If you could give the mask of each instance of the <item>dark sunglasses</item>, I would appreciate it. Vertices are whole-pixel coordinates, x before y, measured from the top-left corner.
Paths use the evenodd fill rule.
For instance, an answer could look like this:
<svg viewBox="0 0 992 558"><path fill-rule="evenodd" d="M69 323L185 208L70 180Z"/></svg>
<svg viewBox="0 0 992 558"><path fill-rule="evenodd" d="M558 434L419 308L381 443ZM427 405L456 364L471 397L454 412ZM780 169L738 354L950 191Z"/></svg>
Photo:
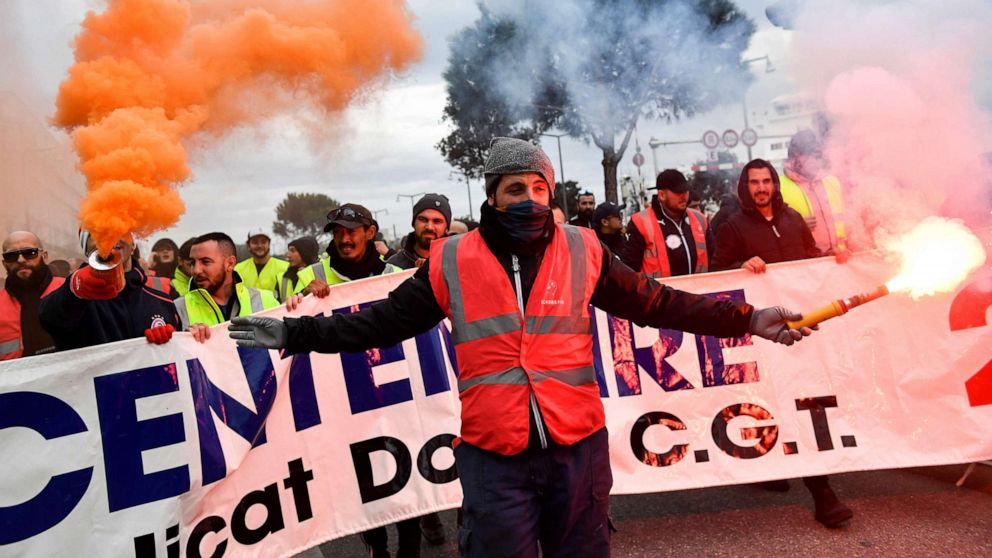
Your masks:
<svg viewBox="0 0 992 558"><path fill-rule="evenodd" d="M15 250L3 253L3 261L7 263L13 263L17 262L20 256L23 256L25 260L29 261L33 260L39 256L41 249L37 248L24 248L26 249Z"/></svg>
<svg viewBox="0 0 992 558"><path fill-rule="evenodd" d="M363 223L370 224L367 218L361 215L351 207L342 207L330 211L327 215L327 219L330 221L334 221L343 218L347 220L358 221Z"/></svg>

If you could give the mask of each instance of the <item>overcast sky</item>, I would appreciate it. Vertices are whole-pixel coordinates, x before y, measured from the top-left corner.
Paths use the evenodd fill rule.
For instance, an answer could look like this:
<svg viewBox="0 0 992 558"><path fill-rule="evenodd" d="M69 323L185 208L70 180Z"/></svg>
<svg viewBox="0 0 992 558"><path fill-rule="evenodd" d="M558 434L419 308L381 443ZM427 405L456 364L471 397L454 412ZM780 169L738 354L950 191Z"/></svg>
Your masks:
<svg viewBox="0 0 992 558"><path fill-rule="evenodd" d="M401 237L410 226L410 199L396 197L434 191L449 196L455 217L470 213L466 185L461 175L454 175L434 146L448 131L440 118L446 95L441 74L447 61L449 37L478 18L475 1L412 0L408 3L425 41L424 59L405 74L390 79L386 87L367 96L328 125L328 139L315 148L288 119L271 122L259 131L239 131L211 148L190 149L194 178L180 189L188 210L175 229L162 233L178 240L212 230L223 230L239 241L252 227L270 228L276 204L290 192L323 192L343 202L357 202L379 212L378 218L388 236L394 228ZM71 42L87 9L100 9L104 3L92 0L0 0L0 89L14 89L40 118L47 120L53 110L56 91L72 61ZM772 27L763 14L770 0L737 0L758 27L745 57L769 56L777 71L766 74L764 64L751 64L756 80L746 94L750 111L762 112L773 97L796 92L788 73L786 55L791 33ZM647 177L654 173L648 141L653 136L665 141L699 139L706 130L743 129L742 106L738 103L674 124L642 121L637 135L648 162L641 169ZM601 152L579 141L563 138L564 177L603 197ZM659 167L686 167L707 154L701 144L658 148ZM478 217L477 207L483 198L481 181L472 183L472 212ZM636 174L630 147L620 168L620 174ZM551 137L543 144L559 171L557 145Z"/></svg>

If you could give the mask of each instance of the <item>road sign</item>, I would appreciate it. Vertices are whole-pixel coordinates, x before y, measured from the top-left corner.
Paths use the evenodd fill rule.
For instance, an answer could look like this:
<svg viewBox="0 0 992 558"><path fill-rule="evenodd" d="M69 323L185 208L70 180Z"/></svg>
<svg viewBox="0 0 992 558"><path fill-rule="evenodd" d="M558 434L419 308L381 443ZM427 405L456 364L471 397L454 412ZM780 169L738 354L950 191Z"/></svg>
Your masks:
<svg viewBox="0 0 992 558"><path fill-rule="evenodd" d="M715 131L709 130L704 133L702 137L702 142L704 146L708 149L715 149L719 145L720 139L719 134Z"/></svg>
<svg viewBox="0 0 992 558"><path fill-rule="evenodd" d="M633 164L638 167L640 167L644 164L645 160L645 159L642 153L638 152L633 156Z"/></svg>
<svg viewBox="0 0 992 558"><path fill-rule="evenodd" d="M743 144L748 147L753 147L757 143L758 137L757 133L754 129L750 128L745 128L740 135L740 139Z"/></svg>
<svg viewBox="0 0 992 558"><path fill-rule="evenodd" d="M738 134L735 130L731 129L727 129L722 136L722 141L724 145L728 148L733 148L738 144L739 138Z"/></svg>

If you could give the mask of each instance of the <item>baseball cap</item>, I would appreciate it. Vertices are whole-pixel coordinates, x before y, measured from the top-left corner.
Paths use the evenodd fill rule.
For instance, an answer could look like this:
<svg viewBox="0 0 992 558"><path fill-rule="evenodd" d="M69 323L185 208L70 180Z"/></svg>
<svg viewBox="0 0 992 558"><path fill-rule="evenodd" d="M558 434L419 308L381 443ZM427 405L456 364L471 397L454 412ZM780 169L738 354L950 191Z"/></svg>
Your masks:
<svg viewBox="0 0 992 558"><path fill-rule="evenodd" d="M656 186L649 189L660 190L669 190L675 193L684 193L689 191L689 185L684 175L676 169L666 169L658 175L656 181Z"/></svg>
<svg viewBox="0 0 992 558"><path fill-rule="evenodd" d="M592 219L593 223L598 225L601 220L614 216L621 217L621 207L611 202L603 202L595 208Z"/></svg>
<svg viewBox="0 0 992 558"><path fill-rule="evenodd" d="M366 227L377 224L369 210L362 205L348 203L330 211L327 215L329 222L324 228L324 232L331 232L335 226L339 225L349 229L355 229L359 227Z"/></svg>
<svg viewBox="0 0 992 558"><path fill-rule="evenodd" d="M272 240L268 233L263 229L259 228L249 229L247 240L249 242L255 237L259 236L263 236L270 240Z"/></svg>

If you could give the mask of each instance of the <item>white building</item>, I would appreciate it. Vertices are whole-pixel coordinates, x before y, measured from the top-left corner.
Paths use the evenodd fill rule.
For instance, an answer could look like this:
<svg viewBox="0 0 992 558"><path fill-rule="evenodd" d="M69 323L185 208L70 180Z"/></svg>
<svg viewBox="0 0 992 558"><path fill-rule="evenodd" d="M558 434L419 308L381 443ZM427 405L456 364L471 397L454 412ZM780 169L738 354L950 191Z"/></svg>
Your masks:
<svg viewBox="0 0 992 558"><path fill-rule="evenodd" d="M789 138L798 131L813 128L815 115L823 109L813 97L801 94L789 94L775 97L763 111L755 111L751 115L752 126L761 138L753 150L754 156L762 158L774 163L779 163L787 157Z"/></svg>

